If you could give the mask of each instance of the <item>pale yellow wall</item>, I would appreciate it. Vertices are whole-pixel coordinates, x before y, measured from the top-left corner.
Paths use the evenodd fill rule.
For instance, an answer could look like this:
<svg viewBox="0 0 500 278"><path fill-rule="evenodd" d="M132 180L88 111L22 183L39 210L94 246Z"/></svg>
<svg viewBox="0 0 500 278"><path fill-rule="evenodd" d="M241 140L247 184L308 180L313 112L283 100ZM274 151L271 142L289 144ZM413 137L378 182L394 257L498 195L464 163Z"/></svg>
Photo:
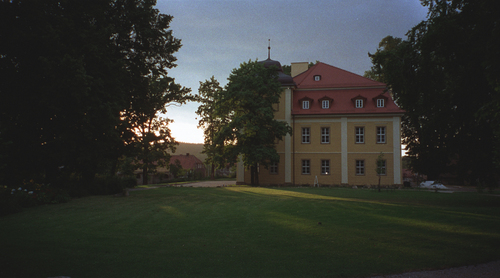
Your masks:
<svg viewBox="0 0 500 278"><path fill-rule="evenodd" d="M259 180L261 185L282 185L285 183L284 176L285 170L284 155L280 153L280 161L278 164L278 174L271 174L269 169L267 169L263 166L260 166L259 173ZM251 181L251 174L249 170L250 169L245 169L245 183L250 185Z"/></svg>
<svg viewBox="0 0 500 278"><path fill-rule="evenodd" d="M341 152L341 139L340 133L341 125L338 119L331 119L326 121L314 122L319 119L311 119L311 122L302 122L302 121L295 123L294 135L295 145L295 152ZM330 143L321 143L321 127L330 127ZM302 143L302 127L309 127L311 135L310 136L310 143Z"/></svg>
<svg viewBox="0 0 500 278"><path fill-rule="evenodd" d="M274 114L274 118L280 120L285 119L285 110L286 112L285 105L285 95L286 89L283 89L280 97L280 101L278 104L274 104L273 107L274 109L278 109L277 110Z"/></svg>
<svg viewBox="0 0 500 278"><path fill-rule="evenodd" d="M326 153L322 154L318 153L309 153L305 154L301 153L302 154L295 154L295 165L294 169L295 175L295 184L299 185L306 184L313 185L316 175L320 185L340 185L341 181L341 157L340 153ZM330 169L331 173L327 175L321 175L321 160L330 160ZM310 174L302 174L302 160L309 159L310 161Z"/></svg>
<svg viewBox="0 0 500 278"><path fill-rule="evenodd" d="M365 121L361 118L357 118L355 122L349 121L348 119L347 136L348 148L348 152L393 152L393 143L392 141L393 135L392 121L380 119L369 119L369 121ZM376 128L382 126L386 127L386 143L376 143ZM365 133L365 138L364 143L355 143L355 127L364 127Z"/></svg>
<svg viewBox="0 0 500 278"><path fill-rule="evenodd" d="M318 176L318 180L320 184L331 184L336 185L341 184L342 180L341 171L342 166L341 163L342 143L341 138L341 119L334 117L327 118L307 117L296 119L294 134L295 145L294 174L296 184L313 184L315 176ZM347 166L348 185L375 185L379 182L375 170L376 160L379 154L382 152L386 161L386 175L382 176L381 183L385 185L390 185L394 184L393 160L394 160L393 125L393 117L347 117L347 124ZM327 177L321 174L321 159L330 159L330 166L332 173L332 177ZM365 160L365 175L361 176L355 176L355 159L360 159ZM365 138L364 143L360 144L355 143L355 127L365 127ZM376 143L376 127L386 127L386 143ZM330 144L321 144L321 127L330 127ZM311 162L311 175L302 175L302 159L309 159ZM311 130L310 143L302 143L302 127L309 127Z"/></svg>
<svg viewBox="0 0 500 278"><path fill-rule="evenodd" d="M378 178L376 170L376 160L380 154L374 153L357 153L355 154L349 154L348 161L348 169L349 185L354 185L373 186L378 184ZM386 160L386 175L381 175L381 185L390 185L394 184L393 167L393 157L392 153L385 153L383 159ZM356 175L356 160L365 160L365 175Z"/></svg>

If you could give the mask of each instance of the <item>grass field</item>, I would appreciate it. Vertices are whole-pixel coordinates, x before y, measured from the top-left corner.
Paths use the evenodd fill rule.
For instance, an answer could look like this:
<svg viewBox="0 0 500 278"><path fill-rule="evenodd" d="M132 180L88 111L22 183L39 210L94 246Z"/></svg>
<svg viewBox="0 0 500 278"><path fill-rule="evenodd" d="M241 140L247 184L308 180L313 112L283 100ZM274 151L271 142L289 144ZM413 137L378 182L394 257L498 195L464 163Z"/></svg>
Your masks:
<svg viewBox="0 0 500 278"><path fill-rule="evenodd" d="M170 187L131 192L129 197L100 196L77 199L65 204L42 206L0 218L0 277L50 277L54 276L87 277L366 277L378 274L400 273L412 270L439 268L480 263L500 259L500 197L475 193L454 193L450 194L402 190L377 192L373 190L329 188L264 188L242 187L204 188L176 188Z"/></svg>

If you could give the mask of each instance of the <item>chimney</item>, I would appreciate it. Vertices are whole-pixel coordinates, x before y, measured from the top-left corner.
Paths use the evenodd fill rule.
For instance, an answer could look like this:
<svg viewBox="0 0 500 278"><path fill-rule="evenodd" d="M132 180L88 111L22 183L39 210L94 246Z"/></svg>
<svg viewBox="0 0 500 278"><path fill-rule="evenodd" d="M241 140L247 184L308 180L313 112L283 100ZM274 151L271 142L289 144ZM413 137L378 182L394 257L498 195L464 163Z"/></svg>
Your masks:
<svg viewBox="0 0 500 278"><path fill-rule="evenodd" d="M291 63L291 77L294 77L308 70L308 62L294 62L296 63Z"/></svg>

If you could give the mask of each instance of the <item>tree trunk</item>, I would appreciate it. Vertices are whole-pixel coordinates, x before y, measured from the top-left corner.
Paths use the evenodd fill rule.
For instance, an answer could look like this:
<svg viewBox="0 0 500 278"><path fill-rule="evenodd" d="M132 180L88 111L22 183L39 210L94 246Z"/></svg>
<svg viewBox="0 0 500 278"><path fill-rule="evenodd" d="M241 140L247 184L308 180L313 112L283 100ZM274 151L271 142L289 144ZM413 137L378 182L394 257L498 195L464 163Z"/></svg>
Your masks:
<svg viewBox="0 0 500 278"><path fill-rule="evenodd" d="M259 174L258 167L255 167L255 179L254 177L255 181L255 185L258 186L260 185L259 180Z"/></svg>
<svg viewBox="0 0 500 278"><path fill-rule="evenodd" d="M251 184L255 186L259 186L259 185L258 167L256 163L255 165L251 166Z"/></svg>
<svg viewBox="0 0 500 278"><path fill-rule="evenodd" d="M142 169L143 179L142 185L143 183L143 185L147 185L148 183L148 170L147 165L145 162L144 165Z"/></svg>
<svg viewBox="0 0 500 278"><path fill-rule="evenodd" d="M255 183L255 179L254 166L252 166L250 167L251 179L251 185L254 185Z"/></svg>
<svg viewBox="0 0 500 278"><path fill-rule="evenodd" d="M215 178L215 166L213 162L211 165L211 180L214 180Z"/></svg>

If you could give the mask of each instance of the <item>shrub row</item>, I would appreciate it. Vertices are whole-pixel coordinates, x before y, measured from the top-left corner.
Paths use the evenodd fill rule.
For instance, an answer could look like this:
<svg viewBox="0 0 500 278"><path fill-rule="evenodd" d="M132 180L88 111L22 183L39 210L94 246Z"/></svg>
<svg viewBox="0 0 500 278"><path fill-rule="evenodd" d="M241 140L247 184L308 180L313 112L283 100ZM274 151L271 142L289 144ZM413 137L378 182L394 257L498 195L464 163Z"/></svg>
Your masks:
<svg viewBox="0 0 500 278"><path fill-rule="evenodd" d="M47 204L65 203L71 199L67 191L50 186L51 185L40 184L30 181L17 188L5 186L0 186L0 215L4 215L19 212L24 208Z"/></svg>

